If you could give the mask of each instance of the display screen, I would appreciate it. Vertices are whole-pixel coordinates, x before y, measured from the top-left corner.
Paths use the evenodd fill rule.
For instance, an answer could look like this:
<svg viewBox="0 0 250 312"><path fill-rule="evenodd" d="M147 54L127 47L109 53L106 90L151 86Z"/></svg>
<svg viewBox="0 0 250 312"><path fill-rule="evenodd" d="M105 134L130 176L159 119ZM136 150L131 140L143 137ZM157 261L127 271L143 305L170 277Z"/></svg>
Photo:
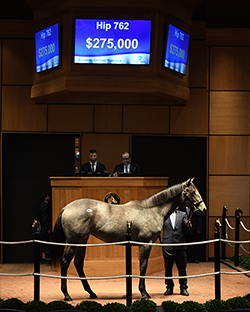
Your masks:
<svg viewBox="0 0 250 312"><path fill-rule="evenodd" d="M145 65L150 64L150 50L151 28L151 20L110 20L88 19L75 19L75 35L74 58L74 63L111 64L122 64Z"/></svg>
<svg viewBox="0 0 250 312"><path fill-rule="evenodd" d="M59 34L58 23L57 23L53 25L40 31L35 34L36 61L36 72L39 72L59 66Z"/></svg>
<svg viewBox="0 0 250 312"><path fill-rule="evenodd" d="M189 39L189 35L183 31L170 24L168 33L166 51L165 59L165 63L164 66L171 69L181 73L182 74L186 74L186 69L188 53Z"/></svg>

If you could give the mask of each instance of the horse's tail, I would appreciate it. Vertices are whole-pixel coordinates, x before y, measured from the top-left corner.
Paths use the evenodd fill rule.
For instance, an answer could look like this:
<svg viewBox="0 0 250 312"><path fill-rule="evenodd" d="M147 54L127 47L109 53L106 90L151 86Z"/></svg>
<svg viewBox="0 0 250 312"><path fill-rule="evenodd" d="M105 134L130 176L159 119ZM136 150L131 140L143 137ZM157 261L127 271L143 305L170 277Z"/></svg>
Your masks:
<svg viewBox="0 0 250 312"><path fill-rule="evenodd" d="M51 242L60 243L65 243L65 235L62 226L61 220L62 212L61 212L55 224L54 229L51 236ZM64 248L66 246L56 245L52 245L51 248L51 252L52 262L55 263L61 262L62 254L63 256Z"/></svg>

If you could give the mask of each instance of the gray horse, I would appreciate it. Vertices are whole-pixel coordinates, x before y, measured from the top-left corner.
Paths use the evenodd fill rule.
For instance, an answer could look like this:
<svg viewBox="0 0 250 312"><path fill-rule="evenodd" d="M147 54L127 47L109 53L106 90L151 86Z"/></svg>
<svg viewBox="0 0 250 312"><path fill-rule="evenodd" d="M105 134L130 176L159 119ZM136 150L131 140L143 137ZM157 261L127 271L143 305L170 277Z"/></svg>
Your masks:
<svg viewBox="0 0 250 312"><path fill-rule="evenodd" d="M52 236L52 241L57 242L65 242L65 238L69 244L86 244L90 234L108 243L113 242L118 242L126 240L127 225L127 221L132 222L131 237L132 241L150 243L154 242L158 239L163 227L165 221L178 205L182 203L189 207L194 207L199 211L204 213L206 206L193 182L193 177L186 181L168 188L146 199L131 201L122 205L114 205L96 200L90 199L82 199L76 200L70 203L63 208L56 222ZM74 264L80 277L85 277L83 267L86 247L75 247L67 246L63 254L61 261L61 276L67 276L67 270L72 259L75 255ZM147 245L140 245L140 275L145 277L151 246ZM146 290L145 283L145 279L141 278L139 282L139 289L143 299L149 299L150 297ZM61 290L65 296L64 300L68 302L72 300L67 290L67 279L61 279ZM82 280L83 287L89 294L91 298L98 298L92 290L87 280Z"/></svg>

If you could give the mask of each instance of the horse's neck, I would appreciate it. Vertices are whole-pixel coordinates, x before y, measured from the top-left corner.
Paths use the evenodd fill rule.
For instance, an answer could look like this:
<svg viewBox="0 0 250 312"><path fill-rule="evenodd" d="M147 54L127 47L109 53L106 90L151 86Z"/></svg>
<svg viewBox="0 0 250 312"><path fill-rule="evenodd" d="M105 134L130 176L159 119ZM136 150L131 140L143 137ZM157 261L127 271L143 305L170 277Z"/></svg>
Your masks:
<svg viewBox="0 0 250 312"><path fill-rule="evenodd" d="M176 207L180 205L181 201L181 194L179 194L179 195L169 200L166 204L161 207L158 207L158 213L162 215L164 222L165 222L172 213L176 208Z"/></svg>
<svg viewBox="0 0 250 312"><path fill-rule="evenodd" d="M168 201L169 201L176 198L180 198L179 194L180 195L183 189L182 184L178 184L159 192L148 198L141 201L141 206L147 208L159 207L161 206L162 207L168 203Z"/></svg>

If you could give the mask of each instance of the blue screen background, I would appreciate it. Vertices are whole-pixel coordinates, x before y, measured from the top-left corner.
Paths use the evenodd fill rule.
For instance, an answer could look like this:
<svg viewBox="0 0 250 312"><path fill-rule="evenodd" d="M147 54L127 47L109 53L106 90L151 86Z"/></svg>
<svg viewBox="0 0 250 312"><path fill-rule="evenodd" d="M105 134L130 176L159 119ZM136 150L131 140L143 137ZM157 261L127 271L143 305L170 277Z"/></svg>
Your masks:
<svg viewBox="0 0 250 312"><path fill-rule="evenodd" d="M186 73L186 67L188 54L189 38L190 37L188 34L174 26L170 24L169 27L167 43L165 61L165 67L167 67L171 69L181 73L184 74ZM182 57L184 53L185 50L185 54L184 58L180 57L179 56L180 51L182 55ZM178 47L178 55L177 55L175 46L176 47Z"/></svg>
<svg viewBox="0 0 250 312"><path fill-rule="evenodd" d="M36 72L44 71L44 70L59 66L59 38L58 23L55 24L40 31L35 34L36 57Z"/></svg>
<svg viewBox="0 0 250 312"><path fill-rule="evenodd" d="M85 19L75 19L75 36L74 63L80 63L129 64L149 64L150 60L150 50L151 28L151 20L107 20ZM95 38L106 38L107 40L102 48L101 46L102 42L99 43L99 48L87 48L86 43L88 38L91 38L91 42L93 43ZM135 38L138 43L138 47L136 49L130 48L118 48L118 41L123 42L126 40L131 43ZM115 29L115 23L128 23L128 29ZM114 44L114 48L108 48L107 44L108 38L112 38ZM106 29L107 25L111 25L111 29ZM97 27L97 23L99 23L99 28Z"/></svg>

